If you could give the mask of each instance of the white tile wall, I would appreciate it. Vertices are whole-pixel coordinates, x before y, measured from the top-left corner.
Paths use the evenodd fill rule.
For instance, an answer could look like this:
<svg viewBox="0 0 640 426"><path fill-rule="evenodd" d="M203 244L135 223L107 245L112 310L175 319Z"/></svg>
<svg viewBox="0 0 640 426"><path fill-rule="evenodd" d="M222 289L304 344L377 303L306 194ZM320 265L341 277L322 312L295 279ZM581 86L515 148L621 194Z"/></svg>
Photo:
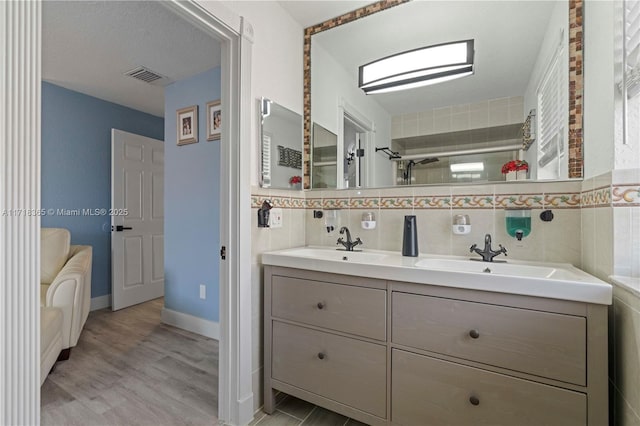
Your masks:
<svg viewBox="0 0 640 426"><path fill-rule="evenodd" d="M613 318L612 328L613 332L613 384L615 392L614 403L614 411L615 425L640 425L640 298L623 289L614 285Z"/></svg>
<svg viewBox="0 0 640 426"><path fill-rule="evenodd" d="M392 124L391 135L392 139L459 131L509 124L522 123L526 115L524 111L524 100L522 96L493 99L470 104L464 104L442 107L416 113L410 113L392 117Z"/></svg>

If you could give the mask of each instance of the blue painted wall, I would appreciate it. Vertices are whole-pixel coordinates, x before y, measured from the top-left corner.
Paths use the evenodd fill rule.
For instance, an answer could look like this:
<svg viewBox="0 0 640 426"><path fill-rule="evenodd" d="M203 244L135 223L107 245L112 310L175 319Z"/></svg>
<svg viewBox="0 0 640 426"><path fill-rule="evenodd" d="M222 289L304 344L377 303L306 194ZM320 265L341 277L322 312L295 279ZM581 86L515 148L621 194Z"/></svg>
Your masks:
<svg viewBox="0 0 640 426"><path fill-rule="evenodd" d="M166 137L165 156L165 308L177 311L212 321L219 321L219 213L220 141L206 141L206 103L220 98L220 67L174 83L165 88L165 133ZM198 104L198 121L199 143L176 146L176 110ZM206 285L206 300L199 299L199 284Z"/></svg>
<svg viewBox="0 0 640 426"><path fill-rule="evenodd" d="M164 140L164 119L122 106L43 82L42 87L42 189L41 200L43 209L109 209L111 202L111 129L115 128L157 139ZM92 297L104 296L111 293L110 216L68 216L48 214L42 218L42 227L62 227L70 230L72 244L93 245Z"/></svg>

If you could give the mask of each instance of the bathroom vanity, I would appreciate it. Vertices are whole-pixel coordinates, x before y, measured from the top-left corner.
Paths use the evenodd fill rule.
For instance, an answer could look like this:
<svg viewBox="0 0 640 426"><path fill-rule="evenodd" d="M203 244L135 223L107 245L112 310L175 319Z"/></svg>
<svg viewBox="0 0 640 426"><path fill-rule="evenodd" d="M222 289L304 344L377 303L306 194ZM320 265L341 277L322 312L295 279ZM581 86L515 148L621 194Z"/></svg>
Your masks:
<svg viewBox="0 0 640 426"><path fill-rule="evenodd" d="M600 425L608 423L607 346L607 304L611 304L611 286L567 265L522 264L523 276L517 274L517 266L494 273L465 271L455 262L469 262L471 268L493 264L457 259L406 258L391 252L350 253L326 249L302 248L264 254L265 312L264 410L268 413L274 412L274 391L279 390L371 425L482 425ZM457 270L445 270L452 261Z"/></svg>

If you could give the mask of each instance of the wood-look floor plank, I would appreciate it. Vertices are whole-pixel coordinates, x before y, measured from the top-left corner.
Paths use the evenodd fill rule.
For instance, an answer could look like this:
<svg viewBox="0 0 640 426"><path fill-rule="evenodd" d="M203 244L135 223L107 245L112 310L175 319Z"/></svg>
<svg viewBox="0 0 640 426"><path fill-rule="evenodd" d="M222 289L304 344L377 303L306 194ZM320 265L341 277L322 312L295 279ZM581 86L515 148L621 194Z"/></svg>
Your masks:
<svg viewBox="0 0 640 426"><path fill-rule="evenodd" d="M91 312L77 346L73 349L69 360L58 363L41 388L41 425L143 425L164 426L217 424L218 384L218 341L162 324L159 319L164 300L157 299L152 301L114 312L107 309Z"/></svg>

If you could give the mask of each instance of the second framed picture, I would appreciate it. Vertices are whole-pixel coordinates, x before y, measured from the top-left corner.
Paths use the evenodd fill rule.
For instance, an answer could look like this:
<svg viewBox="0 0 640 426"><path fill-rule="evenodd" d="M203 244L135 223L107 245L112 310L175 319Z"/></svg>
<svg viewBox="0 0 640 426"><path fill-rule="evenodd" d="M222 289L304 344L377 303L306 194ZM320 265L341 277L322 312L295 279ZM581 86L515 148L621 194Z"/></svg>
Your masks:
<svg viewBox="0 0 640 426"><path fill-rule="evenodd" d="M222 126L221 117L221 100L218 100L207 103L207 141L219 140L221 137L221 130Z"/></svg>
<svg viewBox="0 0 640 426"><path fill-rule="evenodd" d="M177 110L177 145L184 145L198 142L198 105L188 107Z"/></svg>

